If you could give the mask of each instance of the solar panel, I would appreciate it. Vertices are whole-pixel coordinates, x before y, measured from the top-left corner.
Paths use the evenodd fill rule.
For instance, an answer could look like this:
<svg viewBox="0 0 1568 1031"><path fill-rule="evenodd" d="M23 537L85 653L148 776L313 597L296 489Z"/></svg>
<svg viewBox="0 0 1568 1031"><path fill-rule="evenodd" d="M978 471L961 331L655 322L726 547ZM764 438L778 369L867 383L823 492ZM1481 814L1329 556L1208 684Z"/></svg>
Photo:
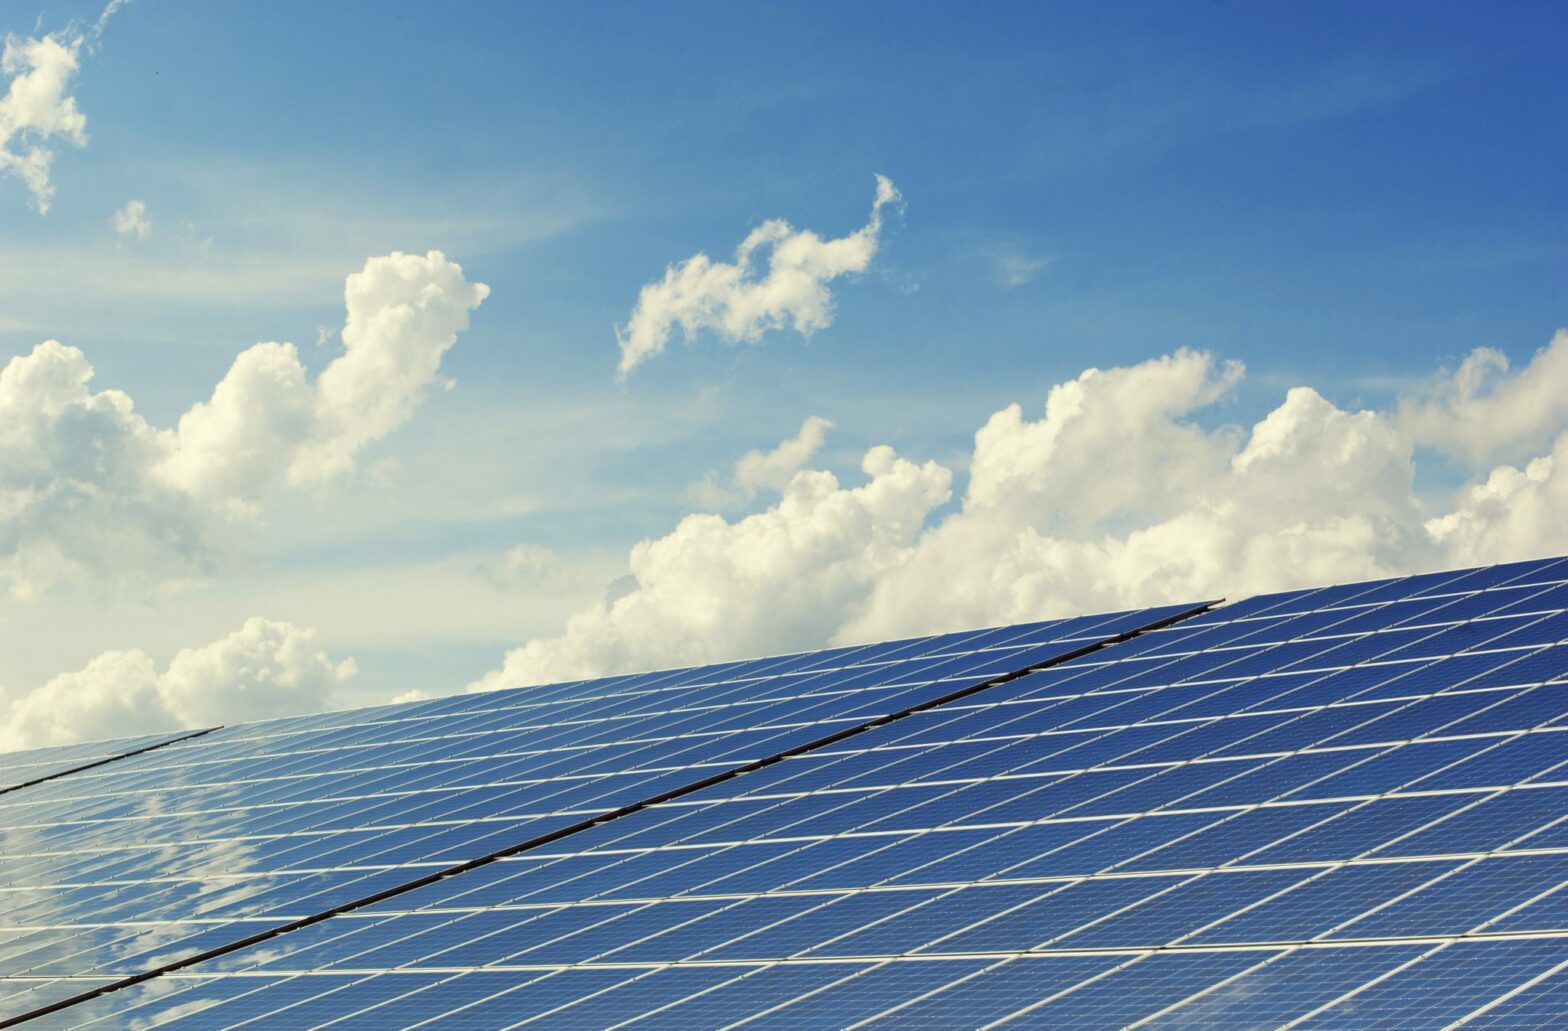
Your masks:
<svg viewBox="0 0 1568 1031"><path fill-rule="evenodd" d="M894 716L1186 614L1191 605L1089 617L347 712L338 712L225 728L132 754L0 797L0 993L0 1013L20 1014L284 927L485 857L590 826L593 822Z"/></svg>
<svg viewBox="0 0 1568 1031"><path fill-rule="evenodd" d="M199 730L174 733L165 733L126 738L47 747L0 754L0 795L84 770L205 733Z"/></svg>
<svg viewBox="0 0 1568 1031"><path fill-rule="evenodd" d="M1263 596L1208 610L1172 609L1045 627L966 638L775 660L783 686L749 665L329 717L226 730L23 791L53 816L46 839L102 842L96 882L53 873L46 899L72 912L74 938L51 937L56 925L9 923L21 955L46 942L50 959L0 979L0 1011L29 1013L121 974L163 972L41 1017L37 1025L429 1027L1552 1026L1568 989L1568 577L1568 560L1549 560ZM241 937L252 911L276 921L345 892L299 893L350 866L288 867L279 839L303 836L330 859L332 839L359 834L360 809L336 810L331 793L278 794L282 782L310 783L318 755L546 725L548 749L567 748L553 736L570 720L665 719L701 704L748 711L694 754L679 739L606 776L674 769L631 784L651 800L565 823L618 799L595 777L586 802L530 767L512 791L475 795L487 817L462 820L465 840L490 845L495 824L519 829L530 844L457 867L458 851L404 850L395 824L391 862L350 849L355 873L402 880L384 894L239 948L163 971L161 942L121 959L151 933L122 914L153 911L185 957ZM184 855L104 800L138 782L110 779L120 766L153 780L160 801L197 790L205 823L231 842L268 841L241 855L239 911L204 883L126 910L98 893L123 870L131 899L155 880L132 854ZM377 813L419 812L429 767L453 763L495 786L516 752L483 748L379 766ZM924 673L869 688L855 670L918 652ZM63 850L35 849L15 871L35 878L62 865ZM956 653L988 659L939 683L928 679ZM594 768L579 749L548 767L563 779ZM458 720L438 735L407 735L411 719ZM700 697L682 709L648 697L667 688ZM449 874L410 881L429 862ZM112 947L97 925L128 931Z"/></svg>

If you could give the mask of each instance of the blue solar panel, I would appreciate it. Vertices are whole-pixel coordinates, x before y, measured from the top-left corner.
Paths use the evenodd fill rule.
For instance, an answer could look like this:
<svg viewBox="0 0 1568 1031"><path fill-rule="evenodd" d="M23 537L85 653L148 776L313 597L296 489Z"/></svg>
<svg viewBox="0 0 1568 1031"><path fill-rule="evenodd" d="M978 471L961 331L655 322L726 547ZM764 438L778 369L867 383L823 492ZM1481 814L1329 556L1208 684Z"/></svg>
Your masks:
<svg viewBox="0 0 1568 1031"><path fill-rule="evenodd" d="M199 735L204 731L186 731L56 746L0 754L0 795L74 773Z"/></svg>
<svg viewBox="0 0 1568 1031"><path fill-rule="evenodd" d="M77 992L103 984L246 939L442 870L566 830L795 749L1183 614L1189 606L1066 620L618 678L287 719L219 730L0 796L0 905L15 948L0 947L0 976L81 978Z"/></svg>
<svg viewBox="0 0 1568 1031"><path fill-rule="evenodd" d="M123 1012L196 1028L256 1021L327 1027L1209 1026L1527 1026L1561 1010L1568 945L1568 731L1568 561L1551 560L1264 596L1177 619L1092 651L1091 644L1182 613L1168 610L887 645L235 728L16 792L0 820L27 848L6 854L12 938L0 941L0 984L26 994L0 1008L17 1013L269 926L278 934L45 1015L37 1026L113 1026ZM192 866L222 862L219 845L237 855L226 884ZM509 838L527 845L458 869ZM146 818L151 800L171 816L166 826ZM326 913L383 887L387 897Z"/></svg>

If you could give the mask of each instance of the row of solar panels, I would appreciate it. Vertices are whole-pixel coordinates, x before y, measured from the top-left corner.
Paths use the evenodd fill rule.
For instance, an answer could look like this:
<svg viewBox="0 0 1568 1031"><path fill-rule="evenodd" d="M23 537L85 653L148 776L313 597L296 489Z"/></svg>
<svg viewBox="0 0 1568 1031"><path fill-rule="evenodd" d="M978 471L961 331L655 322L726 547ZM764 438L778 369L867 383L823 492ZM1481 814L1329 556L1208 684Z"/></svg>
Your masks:
<svg viewBox="0 0 1568 1031"><path fill-rule="evenodd" d="M1553 560L1259 597L1235 605L1175 607L263 723L214 731L0 794L0 1011L36 1026L541 1027L880 1026L1553 1026L1568 998L1568 561ZM71 769L103 758L98 749L17 755L7 770Z"/></svg>

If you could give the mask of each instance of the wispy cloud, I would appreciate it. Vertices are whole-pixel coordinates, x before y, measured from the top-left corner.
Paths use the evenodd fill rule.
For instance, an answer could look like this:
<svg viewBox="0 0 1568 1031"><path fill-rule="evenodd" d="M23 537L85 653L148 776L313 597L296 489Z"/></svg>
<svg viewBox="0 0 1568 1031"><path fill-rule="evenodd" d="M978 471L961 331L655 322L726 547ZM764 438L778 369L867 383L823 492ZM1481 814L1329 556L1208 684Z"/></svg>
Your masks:
<svg viewBox="0 0 1568 1031"><path fill-rule="evenodd" d="M23 229L0 241L0 309L10 321L45 335L97 332L110 322L123 329L129 318L155 336L177 315L228 313L238 305L260 304L269 309L314 304L341 279L344 267L392 250L439 247L471 259L541 244L605 217L608 207L579 187L529 179L480 179L455 185L438 198L370 184L351 194L293 161L237 163L176 155L123 169L126 180L149 183L170 199L146 196L142 217L154 225L135 249L103 232L102 222Z"/></svg>
<svg viewBox="0 0 1568 1031"><path fill-rule="evenodd" d="M1057 259L1054 255L1041 255L1034 252L1020 240L1004 238L992 241L977 248L975 253L985 263L993 283L1001 289L1010 290L1023 286L1033 281Z"/></svg>
<svg viewBox="0 0 1568 1031"><path fill-rule="evenodd" d="M1038 110L1030 127L1036 141L1035 157L1050 167L1068 168L1092 167L1238 133L1282 129L1393 107L1444 81L1452 72L1409 63L1391 64L1351 58L1324 65L1283 85L1269 81L1251 81L1180 63L1136 67L1117 77L1108 88L1083 89L1083 81L1100 79L1100 69L1057 69L1055 96L1061 99Z"/></svg>

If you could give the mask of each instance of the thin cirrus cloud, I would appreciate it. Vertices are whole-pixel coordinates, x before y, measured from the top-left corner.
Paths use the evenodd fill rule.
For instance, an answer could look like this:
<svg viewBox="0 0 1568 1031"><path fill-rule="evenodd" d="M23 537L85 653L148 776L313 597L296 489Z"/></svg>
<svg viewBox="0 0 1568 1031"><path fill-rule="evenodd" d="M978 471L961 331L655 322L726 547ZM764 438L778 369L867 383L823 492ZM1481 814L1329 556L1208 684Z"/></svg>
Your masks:
<svg viewBox="0 0 1568 1031"><path fill-rule="evenodd" d="M466 281L460 266L435 250L423 256L397 253L370 259L345 281L346 320L341 333L344 350L311 381L292 343L258 343L239 354L208 400L192 406L172 429L150 425L121 390L92 390L93 367L79 349L48 340L0 368L0 588L19 600L34 597L59 583L165 583L204 575L210 562L205 540L215 526L252 516L273 493L325 483L349 473L362 449L410 419L430 386L440 381L440 361L488 293L486 285Z"/></svg>
<svg viewBox="0 0 1568 1031"><path fill-rule="evenodd" d="M1216 597L1514 559L1568 549L1568 414L1561 410L1568 332L1559 332L1526 368L1508 376L1484 353L1391 411L1342 409L1308 386L1295 386L1254 426L1209 428L1198 418L1233 392L1246 373L1240 364L1188 349L1123 368L1091 369L1050 389L1043 412L1032 418L1016 403L994 413L977 432L961 507L942 515L953 473L937 463L915 464L880 446L866 453L861 484L845 485L826 471L802 469L791 478L775 505L732 522L716 514L690 514L668 534L631 550L629 589L573 614L560 634L528 641L470 689L481 690L1171 601ZM1432 446L1448 440L1504 403L1514 409L1496 440L1532 457L1520 464L1490 465L1471 453L1467 484L1435 513L1422 505ZM1474 382L1476 362L1489 365L1486 389Z"/></svg>
<svg viewBox="0 0 1568 1031"><path fill-rule="evenodd" d="M872 212L866 225L839 239L824 239L811 230L798 230L783 219L770 219L751 231L737 249L732 262L715 261L702 252L668 267L662 279L644 286L627 324L616 331L620 352L618 374L622 379L636 367L664 351L677 326L688 340L706 330L725 343L755 342L768 330L791 328L805 336L827 327L834 320L830 283L841 276L866 271L878 251L886 207L901 205L902 196L886 176L878 174ZM760 273L757 266L766 253L766 270Z"/></svg>

